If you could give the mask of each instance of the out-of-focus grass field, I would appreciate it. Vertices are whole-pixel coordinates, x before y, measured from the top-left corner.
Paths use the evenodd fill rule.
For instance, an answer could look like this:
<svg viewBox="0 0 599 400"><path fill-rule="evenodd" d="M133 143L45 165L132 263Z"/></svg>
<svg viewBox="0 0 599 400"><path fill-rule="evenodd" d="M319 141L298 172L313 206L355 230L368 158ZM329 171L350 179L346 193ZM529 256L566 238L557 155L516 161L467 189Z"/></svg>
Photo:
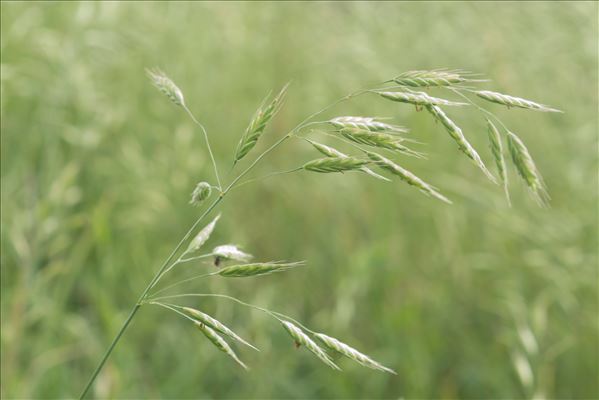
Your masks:
<svg viewBox="0 0 599 400"><path fill-rule="evenodd" d="M271 319L228 302L211 300L186 302L218 317L263 350L259 353L237 348L252 370L246 374L185 321L158 308L143 307L106 366L91 394L107 398L599 398L597 213L598 3L373 3L74 3L1 3L2 126L2 280L2 398L57 398L77 396L149 278L201 211L187 204L195 182L213 177L199 129L149 83L143 68L159 66L181 86L189 106L207 126L223 171L228 171L237 141L264 95L293 79L287 103L248 160L308 115L345 94L412 69L463 68L492 79L487 88L536 100L564 110L565 114L544 114L489 105L526 142L547 183L552 200L548 210L537 207L510 166L513 207L508 208L500 188L487 181L428 114L371 96L360 97L325 114L389 116L410 127L429 160L402 159L403 165L442 189L455 203L449 207L402 183L385 184L361 174L327 175L303 173L265 180L231 193L222 205L223 216L210 244L239 243L262 260L307 259L310 267L259 279L195 282L186 291L226 293L294 316L316 330L344 339L399 372L396 377L365 369L347 360L339 360L343 373L331 371L305 350L295 350L288 335ZM318 156L304 143L290 141L258 167L256 175L295 167ZM451 113L491 167L483 118L472 108ZM200 264L179 269L180 278L203 268Z"/></svg>

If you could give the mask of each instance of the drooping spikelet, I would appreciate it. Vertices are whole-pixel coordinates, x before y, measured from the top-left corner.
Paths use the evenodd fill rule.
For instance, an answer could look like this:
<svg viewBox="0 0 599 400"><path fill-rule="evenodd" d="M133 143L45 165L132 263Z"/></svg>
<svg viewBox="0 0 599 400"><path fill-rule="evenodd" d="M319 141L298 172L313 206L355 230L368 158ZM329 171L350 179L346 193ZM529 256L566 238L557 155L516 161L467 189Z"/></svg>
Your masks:
<svg viewBox="0 0 599 400"><path fill-rule="evenodd" d="M182 311L189 316L199 322L213 329L218 332L228 336L234 339L247 346L259 351L258 349L244 340L235 333L230 329L219 321L212 317L198 310L192 308L186 307L182 307Z"/></svg>
<svg viewBox="0 0 599 400"><path fill-rule="evenodd" d="M161 70L157 68L151 69L146 69L146 72L151 81L154 86L168 97L171 101L177 105L184 106L184 98L182 92L171 79L166 76Z"/></svg>
<svg viewBox="0 0 599 400"><path fill-rule="evenodd" d="M194 189L191 196L190 204L197 206L199 205L211 195L212 189L211 185L206 182L199 182Z"/></svg>
<svg viewBox="0 0 599 400"><path fill-rule="evenodd" d="M311 145L312 144L314 148L323 154L328 157L336 157L345 158L349 157L349 156L329 146L307 139L304 140L308 141ZM367 167L360 167L360 170L378 179L386 181L390 181L390 180L376 173Z"/></svg>
<svg viewBox="0 0 599 400"><path fill-rule="evenodd" d="M279 93L270 103L266 105L263 103L258 109L250 122L237 147L234 159L234 164L243 158L253 148L264 131L268 123L274 116L277 113L281 106L288 87L288 84L283 87Z"/></svg>
<svg viewBox="0 0 599 400"><path fill-rule="evenodd" d="M397 133L404 133L408 131L406 128L399 126L378 121L374 118L370 117L346 116L340 116L330 120L329 123L338 128L345 128L350 127L357 128L374 132L381 132L383 131Z"/></svg>
<svg viewBox="0 0 599 400"><path fill-rule="evenodd" d="M371 152L366 152L369 158L381 168L386 170L399 177L408 184L416 187L423 192L451 205L451 201L438 192L436 188L419 178L409 171L403 168L392 161L384 157L377 153Z"/></svg>
<svg viewBox="0 0 599 400"><path fill-rule="evenodd" d="M503 151L503 147L501 142L501 138L499 132L495 126L491 121L487 119L488 131L489 143L492 155L493 155L500 179L501 183L503 184L504 190L508 204L510 204L510 198L508 188L508 181L506 165L504 156Z"/></svg>
<svg viewBox="0 0 599 400"><path fill-rule="evenodd" d="M434 116L436 120L440 121L450 135L458 145L459 149L475 163L492 182L496 183L496 179L488 170L478 154L471 144L467 141L460 128L446 115L442 109L436 106L427 106L427 110Z"/></svg>
<svg viewBox="0 0 599 400"><path fill-rule="evenodd" d="M315 342L298 327L290 322L286 321L281 321L283 326L293 339L298 347L302 345L315 355L324 363L333 369L340 370L340 369L332 360L322 348L318 346Z"/></svg>
<svg viewBox="0 0 599 400"><path fill-rule="evenodd" d="M377 362L368 356L360 352L356 349L334 338L321 333L317 333L313 335L322 342L324 346L345 356L353 360L366 367L394 374L398 374L390 368L388 368Z"/></svg>
<svg viewBox="0 0 599 400"><path fill-rule="evenodd" d="M419 158L424 158L423 154L410 149L402 144L401 143L404 139L397 136L378 132L373 132L353 127L348 127L346 128L342 128L339 132L346 138L356 143L397 151L405 154Z"/></svg>
<svg viewBox="0 0 599 400"><path fill-rule="evenodd" d="M247 370L248 368L238 357L227 342L211 328L205 324L201 322L194 322L195 325L217 348L225 353L235 360L237 363Z"/></svg>
<svg viewBox="0 0 599 400"><path fill-rule="evenodd" d="M491 91L476 91L475 94L480 97L488 101L504 105L508 107L515 107L529 109L544 112L562 112L561 110L555 109L542 104L537 103L529 100L495 92Z"/></svg>
<svg viewBox="0 0 599 400"><path fill-rule="evenodd" d="M397 92L380 91L375 93L377 93L383 97L393 101L406 103L413 104L419 106L441 105L450 106L460 106L469 105L466 103L450 101L445 99L433 97L424 92Z"/></svg>
<svg viewBox="0 0 599 400"><path fill-rule="evenodd" d="M283 262L267 262L265 263L256 263L236 265L231 266L220 269L216 274L225 277L250 277L285 271L292 268L306 264L303 262L295 262L291 263Z"/></svg>
<svg viewBox="0 0 599 400"><path fill-rule="evenodd" d="M313 160L308 162L301 167L304 169L313 172L325 173L342 172L346 171L359 170L364 166L370 163L368 160L364 160L353 157L330 157L326 158L322 158Z"/></svg>
<svg viewBox="0 0 599 400"><path fill-rule="evenodd" d="M540 205L547 205L549 198L542 177L537 168L527 148L521 139L513 133L508 131L507 134L507 138L508 148L513 162L519 174L531 191L531 192Z"/></svg>
<svg viewBox="0 0 599 400"><path fill-rule="evenodd" d="M220 213L207 225L198 233L190 243L185 253L189 253L198 250L209 238L216 224L220 217Z"/></svg>
<svg viewBox="0 0 599 400"><path fill-rule="evenodd" d="M458 84L471 81L458 73L460 72L440 70L417 70L415 71L410 71L402 73L393 79L398 85L402 85L414 87L450 86L456 84Z"/></svg>
<svg viewBox="0 0 599 400"><path fill-rule="evenodd" d="M239 249L237 245L223 245L215 247L212 251L212 255L217 259L227 261L227 260L244 261L248 261L253 258L253 256Z"/></svg>

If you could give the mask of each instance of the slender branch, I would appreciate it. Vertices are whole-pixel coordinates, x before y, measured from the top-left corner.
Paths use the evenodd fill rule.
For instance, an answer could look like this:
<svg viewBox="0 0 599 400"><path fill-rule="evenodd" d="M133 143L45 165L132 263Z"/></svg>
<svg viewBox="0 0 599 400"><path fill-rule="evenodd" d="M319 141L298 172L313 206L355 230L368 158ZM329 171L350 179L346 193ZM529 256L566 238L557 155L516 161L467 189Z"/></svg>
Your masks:
<svg viewBox="0 0 599 400"><path fill-rule="evenodd" d="M150 294L150 297L154 297L154 296L167 290L193 280L199 279L205 277L212 276L218 274L218 271L215 272L198 275L176 282L152 294Z"/></svg>
<svg viewBox="0 0 599 400"><path fill-rule="evenodd" d="M223 192L222 191L222 185L219 177L218 170L214 156L211 148L206 130L204 126L197 120L193 114L186 105L183 104L182 107L186 111L196 125L197 125L201 128L211 160L216 178L218 185L219 191Z"/></svg>

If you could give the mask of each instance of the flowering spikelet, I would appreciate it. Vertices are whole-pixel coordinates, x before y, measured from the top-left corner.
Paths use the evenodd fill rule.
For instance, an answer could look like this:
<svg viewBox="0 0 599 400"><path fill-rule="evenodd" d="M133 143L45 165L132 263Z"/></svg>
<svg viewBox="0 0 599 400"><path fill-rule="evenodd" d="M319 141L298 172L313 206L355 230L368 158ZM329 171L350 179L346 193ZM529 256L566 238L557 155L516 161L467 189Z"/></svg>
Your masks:
<svg viewBox="0 0 599 400"><path fill-rule="evenodd" d="M236 334L230 329L219 321L208 315L198 310L192 308L186 307L182 307L182 311L189 316L199 322L213 329L218 332L228 336L240 342L247 346L259 351L258 349L244 340Z"/></svg>
<svg viewBox="0 0 599 400"><path fill-rule="evenodd" d="M323 173L341 172L354 170L358 170L369 163L369 161L360 159L353 157L331 157L327 158L322 158L310 161L303 165L302 168L309 171Z"/></svg>
<svg viewBox="0 0 599 400"><path fill-rule="evenodd" d="M516 107L534 110L544 112L562 112L561 110L555 109L542 104L537 103L529 100L495 92L489 91L476 91L475 94L480 97L488 101L504 105L508 107Z"/></svg>
<svg viewBox="0 0 599 400"><path fill-rule="evenodd" d="M246 253L241 250L235 245L222 245L215 247L212 251L212 253L217 259L222 260L248 261L254 257L250 254Z"/></svg>
<svg viewBox="0 0 599 400"><path fill-rule="evenodd" d="M236 265L231 266L220 269L216 274L225 277L249 277L269 274L275 272L281 272L294 267L304 265L304 262L295 262L291 263L281 262L268 262L266 263L256 263Z"/></svg>
<svg viewBox="0 0 599 400"><path fill-rule="evenodd" d="M383 91L381 92L375 92L383 97L388 99L394 101L412 104L419 106L441 105L450 106L460 106L469 105L466 103L449 101L449 100L433 97L424 92L391 92Z"/></svg>
<svg viewBox="0 0 599 400"><path fill-rule="evenodd" d="M340 369L332 360L323 349L318 346L309 336L304 333L301 329L290 322L286 321L281 321L283 326L293 339L298 347L302 345L315 355L324 363L333 369L340 370Z"/></svg>
<svg viewBox="0 0 599 400"><path fill-rule="evenodd" d="M492 182L496 183L495 178L487 169L479 155L470 143L466 139L463 134L461 129L446 115L442 109L436 106L427 106L427 110L434 116L436 120L440 121L446 129L449 134L458 145L459 149L473 161Z"/></svg>
<svg viewBox="0 0 599 400"><path fill-rule="evenodd" d="M349 127L347 128L343 128L339 131L344 137L356 143L397 151L405 154L419 158L424 158L423 154L410 149L400 143L405 139L400 138L400 137L384 133L372 132L358 128Z"/></svg>
<svg viewBox="0 0 599 400"><path fill-rule="evenodd" d="M399 126L385 123L378 121L374 118L370 117L344 116L339 116L327 122L338 128L343 128L352 127L375 132L379 132L384 131L398 133L403 133L408 132L406 128Z"/></svg>
<svg viewBox="0 0 599 400"><path fill-rule="evenodd" d="M528 150L520 138L513 133L508 131L507 138L508 148L512 158L512 160L519 174L526 183L535 198L540 205L547 205L549 198L542 178Z"/></svg>
<svg viewBox="0 0 599 400"><path fill-rule="evenodd" d="M191 196L190 204L197 206L199 205L211 195L212 189L211 185L206 182L199 182L194 189Z"/></svg>
<svg viewBox="0 0 599 400"><path fill-rule="evenodd" d="M359 363L364 366L393 374L398 374L391 369L386 367L372 359L368 356L362 353L337 339L321 333L317 333L313 335L322 342L324 346L345 356Z"/></svg>
<svg viewBox="0 0 599 400"><path fill-rule="evenodd" d="M410 71L402 73L393 79L393 81L400 85L415 87L449 86L470 81L458 72L441 70L417 70L415 71Z"/></svg>
<svg viewBox="0 0 599 400"><path fill-rule="evenodd" d="M220 350L224 352L236 361L240 365L247 370L248 368L238 357L227 342L211 328L205 324L200 322L194 322L195 326Z"/></svg>
<svg viewBox="0 0 599 400"><path fill-rule="evenodd" d="M268 122L270 121L280 108L288 87L288 83L281 90L277 96L267 105L263 104L258 108L244 134L241 138L236 150L234 160L234 164L243 158L253 148L264 131Z"/></svg>
<svg viewBox="0 0 599 400"><path fill-rule="evenodd" d="M345 158L349 157L349 156L329 146L316 142L312 141L308 139L304 139L314 146L317 150L323 154L328 157L336 157ZM367 167L360 167L360 170L378 179L386 181L390 181L390 180L376 173Z"/></svg>
<svg viewBox="0 0 599 400"><path fill-rule="evenodd" d="M417 187L422 192L436 198L449 204L452 202L439 193L436 188L422 180L409 171L403 168L392 161L384 157L377 153L371 152L366 152L369 158L381 168L386 170L397 176L410 185Z"/></svg>
<svg viewBox="0 0 599 400"><path fill-rule="evenodd" d="M169 78L158 68L152 69L146 69L147 74L150 79L155 87L167 96L171 101L177 105L184 106L184 98L181 90L177 87L173 81Z"/></svg>
<svg viewBox="0 0 599 400"><path fill-rule="evenodd" d="M500 179L501 183L503 184L504 190L508 204L510 204L510 198L508 188L508 181L507 172L504 155L503 154L503 148L501 142L501 138L499 132L495 126L491 121L487 119L488 131L489 143L492 155L493 155Z"/></svg>
<svg viewBox="0 0 599 400"><path fill-rule="evenodd" d="M190 243L185 253L196 251L208 240L217 222L220 217L220 213L207 225L198 233Z"/></svg>

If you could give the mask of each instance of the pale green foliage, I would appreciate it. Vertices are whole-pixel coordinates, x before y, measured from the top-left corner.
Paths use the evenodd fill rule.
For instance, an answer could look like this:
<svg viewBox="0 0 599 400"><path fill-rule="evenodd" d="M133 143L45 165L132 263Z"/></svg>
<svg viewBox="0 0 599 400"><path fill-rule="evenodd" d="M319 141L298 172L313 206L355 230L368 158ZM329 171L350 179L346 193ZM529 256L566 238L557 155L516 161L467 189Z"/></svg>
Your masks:
<svg viewBox="0 0 599 400"><path fill-rule="evenodd" d="M510 203L510 198L508 188L508 180L505 159L503 152L503 147L501 142L501 138L499 132L493 123L487 118L488 135L489 141L489 145L497 168L501 183L503 184L504 190L508 204Z"/></svg>
<svg viewBox="0 0 599 400"><path fill-rule="evenodd" d="M338 128L346 128L350 127L368 130L374 132L379 132L384 131L398 133L403 133L407 132L407 129L403 127L378 121L374 118L370 117L344 116L340 116L330 120L329 123Z"/></svg>
<svg viewBox="0 0 599 400"><path fill-rule="evenodd" d="M449 86L469 81L470 80L461 75L459 71L435 70L417 70L415 71L408 71L401 74L394 78L393 81L399 85L415 87Z"/></svg>
<svg viewBox="0 0 599 400"><path fill-rule="evenodd" d="M201 248L202 245L208 240L214 229L216 224L220 217L220 213L207 225L198 233L190 243L185 253L188 253L196 251Z"/></svg>
<svg viewBox="0 0 599 400"><path fill-rule="evenodd" d="M527 148L521 139L513 133L508 131L507 134L507 138L508 148L514 165L519 174L522 178L539 204L546 205L549 199L542 177L537 168Z"/></svg>
<svg viewBox="0 0 599 400"><path fill-rule="evenodd" d="M377 91L378 94L387 99L398 102L413 104L417 106L437 105L454 106L464 106L468 103L456 102L431 96L424 92L403 92L397 91L393 92L385 91Z"/></svg>
<svg viewBox="0 0 599 400"><path fill-rule="evenodd" d="M247 370L248 368L238 357L227 342L211 328L205 324L201 322L194 322L195 325L217 348L225 353L235 360L237 363Z"/></svg>
<svg viewBox="0 0 599 400"><path fill-rule="evenodd" d="M151 81L153 85L163 93L174 103L181 106L185 106L184 98L182 92L171 79L166 76L158 67L153 69L147 69L146 72Z"/></svg>
<svg viewBox="0 0 599 400"><path fill-rule="evenodd" d="M343 172L347 171L358 170L367 165L370 161L347 156L349 157L330 157L313 160L304 164L302 168L308 171L314 172L325 173Z"/></svg>
<svg viewBox="0 0 599 400"><path fill-rule="evenodd" d="M194 189L191 196L190 204L195 205L193 206L198 206L211 195L212 189L211 185L206 182L199 182Z"/></svg>
<svg viewBox="0 0 599 400"><path fill-rule="evenodd" d="M238 341L243 344L256 350L258 349L243 339L230 329L219 321L212 317L198 310L192 308L186 307L182 307L181 310L190 317L222 334L226 335Z"/></svg>
<svg viewBox="0 0 599 400"><path fill-rule="evenodd" d="M340 369L332 360L323 349L316 344L313 340L298 327L290 322L286 321L281 321L282 325L294 340L297 346L303 346L315 355L324 363L333 369L340 370Z"/></svg>
<svg viewBox="0 0 599 400"><path fill-rule="evenodd" d="M304 265L304 262L295 262L291 263L285 262L267 262L265 263L256 263L236 265L226 267L219 270L218 275L225 277L250 277L269 274L276 272L281 272L299 266Z"/></svg>
<svg viewBox="0 0 599 400"><path fill-rule="evenodd" d="M350 140L356 143L395 151L419 158L423 158L423 154L410 149L402 144L401 143L404 139L398 136L385 133L373 132L359 128L350 127L340 129L341 135Z"/></svg>
<svg viewBox="0 0 599 400"><path fill-rule="evenodd" d="M508 107L515 107L529 109L544 112L561 112L561 111L532 101L521 98L499 93L491 91L476 91L475 94L480 97L488 101L504 105Z"/></svg>

